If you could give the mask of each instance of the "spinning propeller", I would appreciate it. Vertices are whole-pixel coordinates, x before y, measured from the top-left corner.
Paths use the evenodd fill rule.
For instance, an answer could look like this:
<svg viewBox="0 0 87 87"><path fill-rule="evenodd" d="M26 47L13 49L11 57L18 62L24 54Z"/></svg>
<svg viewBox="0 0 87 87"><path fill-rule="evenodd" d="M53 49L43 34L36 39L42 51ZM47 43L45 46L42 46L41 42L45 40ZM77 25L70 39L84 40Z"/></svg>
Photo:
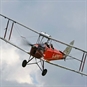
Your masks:
<svg viewBox="0 0 87 87"><path fill-rule="evenodd" d="M22 43L24 46L29 46L33 47L35 45L31 43L26 39L24 39L23 38Z"/></svg>

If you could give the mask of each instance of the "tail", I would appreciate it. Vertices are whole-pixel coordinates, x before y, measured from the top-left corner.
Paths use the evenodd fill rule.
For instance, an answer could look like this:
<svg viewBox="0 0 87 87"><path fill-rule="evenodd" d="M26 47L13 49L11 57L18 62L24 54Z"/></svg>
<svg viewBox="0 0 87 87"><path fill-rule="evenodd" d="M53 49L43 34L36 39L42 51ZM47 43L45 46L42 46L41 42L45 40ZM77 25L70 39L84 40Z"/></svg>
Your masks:
<svg viewBox="0 0 87 87"><path fill-rule="evenodd" d="M70 43L71 46L66 47L66 48L63 52L65 55L65 60L66 58L70 53L72 49L72 47L74 44L74 40L71 42Z"/></svg>

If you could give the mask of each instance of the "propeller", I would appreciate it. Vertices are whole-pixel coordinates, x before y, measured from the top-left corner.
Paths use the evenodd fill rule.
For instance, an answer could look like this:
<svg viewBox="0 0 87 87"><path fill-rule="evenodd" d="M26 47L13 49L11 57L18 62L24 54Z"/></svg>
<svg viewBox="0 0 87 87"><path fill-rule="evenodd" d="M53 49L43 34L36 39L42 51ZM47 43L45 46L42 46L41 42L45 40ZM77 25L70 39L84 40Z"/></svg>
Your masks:
<svg viewBox="0 0 87 87"><path fill-rule="evenodd" d="M36 53L37 50L40 54L41 55L43 55L43 52L45 48L44 44L38 44L38 47L31 43L25 38L22 39L22 43L24 46L28 46L29 47L30 46L34 48L36 48L36 50L34 54Z"/></svg>
<svg viewBox="0 0 87 87"><path fill-rule="evenodd" d="M31 46L31 47L35 45L31 43L25 38L22 40L22 44L26 46Z"/></svg>

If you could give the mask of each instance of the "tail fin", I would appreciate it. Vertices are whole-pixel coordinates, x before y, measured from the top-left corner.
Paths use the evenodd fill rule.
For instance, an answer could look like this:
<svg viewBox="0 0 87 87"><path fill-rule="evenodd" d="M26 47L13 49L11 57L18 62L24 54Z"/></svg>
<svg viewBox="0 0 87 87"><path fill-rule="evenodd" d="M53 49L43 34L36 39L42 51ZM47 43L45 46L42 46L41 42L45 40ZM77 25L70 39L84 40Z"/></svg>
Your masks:
<svg viewBox="0 0 87 87"><path fill-rule="evenodd" d="M71 46L66 47L66 48L63 52L66 56L65 55L65 59L70 53L72 49L72 47L74 44L74 39L71 43L70 41L70 45L73 45Z"/></svg>

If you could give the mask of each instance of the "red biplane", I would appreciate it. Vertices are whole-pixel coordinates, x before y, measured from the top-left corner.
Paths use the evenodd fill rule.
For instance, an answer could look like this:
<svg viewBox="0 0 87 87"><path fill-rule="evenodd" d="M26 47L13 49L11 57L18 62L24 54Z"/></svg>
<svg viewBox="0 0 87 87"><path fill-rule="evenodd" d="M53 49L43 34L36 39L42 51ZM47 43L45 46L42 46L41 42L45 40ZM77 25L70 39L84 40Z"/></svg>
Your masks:
<svg viewBox="0 0 87 87"><path fill-rule="evenodd" d="M0 37L0 39L1 39L17 48L30 55L28 61L26 60L25 59L22 63L22 67L26 67L26 65L37 64L37 65L40 69L42 72L42 76L45 76L47 72L47 69L44 68L44 62L46 62L53 65L57 66L61 68L75 72L80 74L83 75L87 76L87 74L83 73L82 73L86 59L87 55L87 51L81 49L74 46L73 47L74 43L74 40L68 44L65 43L60 41L53 38L49 35L43 32L38 32L32 29L25 26L24 25L17 22L1 14L0 15L1 16L7 19L8 19L8 20L4 36L4 38ZM10 42L10 37L11 39L12 32L14 25L14 23L23 26L21 27L25 27L25 28L30 30L38 34L39 34L39 36L36 43L34 44L32 44L28 42L26 43L30 46L31 46L30 52L28 52L14 44ZM66 57L68 56L76 60L80 61L80 64L79 71L77 71L72 69L66 68L68 67L61 66L57 64L52 63L49 61L58 60L66 60ZM75 49L83 52L82 60L80 60L76 58L69 55L72 49L72 48L76 48ZM63 44L67 46L66 48L63 52L59 50L56 49L51 42L52 41L53 41ZM9 40L6 40L6 36L9 24L10 20L11 21L13 22L11 28L10 34L9 36ZM36 62L32 63L29 62L33 60L34 58ZM45 37L46 41L44 43L43 40ZM38 58L40 61L37 61ZM41 66L38 64L41 63Z"/></svg>

